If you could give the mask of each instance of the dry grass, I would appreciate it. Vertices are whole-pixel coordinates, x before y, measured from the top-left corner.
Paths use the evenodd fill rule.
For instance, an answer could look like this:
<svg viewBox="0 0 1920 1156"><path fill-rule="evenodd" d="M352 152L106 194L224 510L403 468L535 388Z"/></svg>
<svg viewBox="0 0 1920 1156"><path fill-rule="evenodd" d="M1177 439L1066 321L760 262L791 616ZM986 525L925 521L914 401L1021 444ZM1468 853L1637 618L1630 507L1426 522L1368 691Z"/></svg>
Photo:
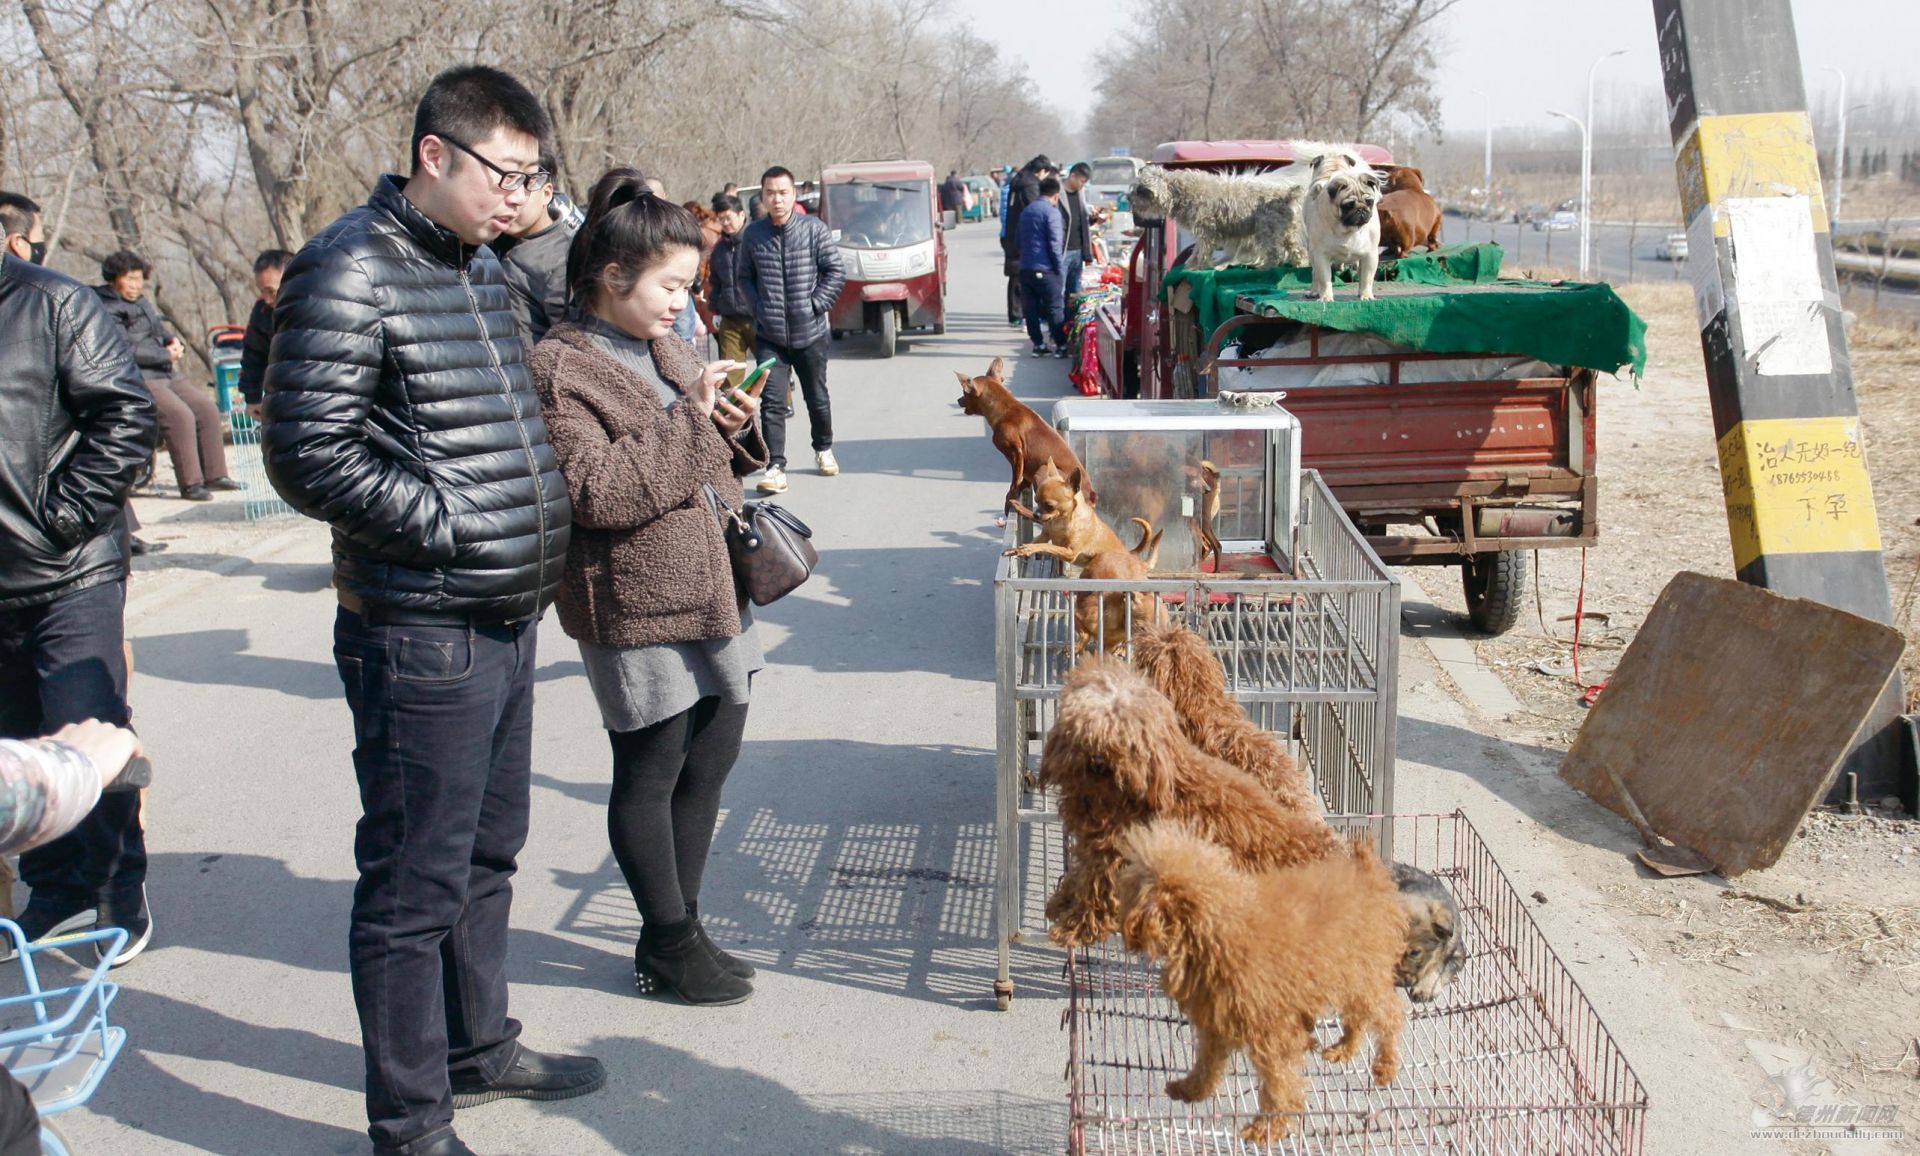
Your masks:
<svg viewBox="0 0 1920 1156"><path fill-rule="evenodd" d="M1661 891L1653 891L1638 881L1601 888L1624 908L1670 924L1674 954L1687 962L1722 964L1785 948L1833 957L1837 964L1857 973L1883 968L1895 971L1920 970L1920 907L1901 905L1860 906L1811 902L1801 896L1778 898L1736 888L1721 891L1706 903Z"/></svg>

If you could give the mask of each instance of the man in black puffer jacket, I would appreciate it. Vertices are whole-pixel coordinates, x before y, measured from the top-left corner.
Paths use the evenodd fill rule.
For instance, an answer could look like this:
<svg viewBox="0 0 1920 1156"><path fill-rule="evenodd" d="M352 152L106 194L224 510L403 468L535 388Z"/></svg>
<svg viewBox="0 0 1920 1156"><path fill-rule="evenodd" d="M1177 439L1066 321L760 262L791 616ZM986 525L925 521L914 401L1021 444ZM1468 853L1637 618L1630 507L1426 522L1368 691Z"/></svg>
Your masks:
<svg viewBox="0 0 1920 1156"><path fill-rule="evenodd" d="M155 405L122 333L93 290L37 264L44 255L38 206L20 195L0 193L0 227L6 234L0 270L0 540L0 738L28 738L91 718L127 726L124 608L129 544L122 510L135 476L154 450L158 430ZM145 946L152 926L145 899L146 854L137 792L107 794L71 833L21 856L21 875L33 892L18 922L28 941L96 926L125 928L128 959Z"/></svg>
<svg viewBox="0 0 1920 1156"><path fill-rule="evenodd" d="M524 351L500 265L488 248L548 177L537 165L552 129L536 98L505 72L475 66L448 70L433 81L415 113L412 176L382 178L368 202L318 233L286 269L266 380L264 449L269 477L292 506L332 525L338 608L334 653L355 723L354 762L364 810L354 848L360 874L351 916L350 963L366 1053L368 1128L378 1153L443 1156L470 1152L452 1132L453 1109L507 1096L555 1100L596 1090L606 1077L594 1059L540 1055L518 1044L519 1024L507 1016L506 946L514 860L527 836L536 622L560 586L572 514L524 363Z"/></svg>
<svg viewBox="0 0 1920 1156"><path fill-rule="evenodd" d="M832 451L833 440L827 378L829 314L845 283L843 261L829 230L815 215L795 211L797 192L791 171L777 165L762 175L762 201L769 214L744 228L738 262L740 285L755 304L754 352L757 359L778 361L765 386L761 408L762 430L771 461L756 488L763 494L786 491L785 422L794 413L791 403L792 379L797 374L808 412L817 467L822 476L836 476L840 469Z"/></svg>

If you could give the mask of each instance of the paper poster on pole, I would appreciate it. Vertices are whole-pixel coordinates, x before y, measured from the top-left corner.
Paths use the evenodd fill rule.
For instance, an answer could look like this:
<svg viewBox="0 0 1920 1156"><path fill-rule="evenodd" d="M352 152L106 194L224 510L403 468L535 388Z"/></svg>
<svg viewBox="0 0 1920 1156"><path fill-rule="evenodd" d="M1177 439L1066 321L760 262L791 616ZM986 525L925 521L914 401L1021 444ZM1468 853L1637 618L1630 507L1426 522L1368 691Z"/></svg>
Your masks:
<svg viewBox="0 0 1920 1156"><path fill-rule="evenodd" d="M1757 373L1768 376L1830 374L1833 368L1809 197L1795 196L1725 199L1720 206L1728 221L1735 275L1735 297L1742 344Z"/></svg>

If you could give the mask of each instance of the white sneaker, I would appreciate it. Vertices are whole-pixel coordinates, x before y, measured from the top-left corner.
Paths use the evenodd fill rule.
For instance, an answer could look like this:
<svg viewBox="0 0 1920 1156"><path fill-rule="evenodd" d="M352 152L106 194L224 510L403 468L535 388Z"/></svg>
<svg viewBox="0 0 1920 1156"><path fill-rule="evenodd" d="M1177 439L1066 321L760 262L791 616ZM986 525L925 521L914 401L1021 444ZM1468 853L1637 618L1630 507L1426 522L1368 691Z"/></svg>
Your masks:
<svg viewBox="0 0 1920 1156"><path fill-rule="evenodd" d="M835 476L841 471L831 448L821 450L816 453L816 459L818 471L822 476L830 477Z"/></svg>
<svg viewBox="0 0 1920 1156"><path fill-rule="evenodd" d="M769 466L756 488L759 492L773 494L783 493L787 491L788 485L784 470L778 466Z"/></svg>

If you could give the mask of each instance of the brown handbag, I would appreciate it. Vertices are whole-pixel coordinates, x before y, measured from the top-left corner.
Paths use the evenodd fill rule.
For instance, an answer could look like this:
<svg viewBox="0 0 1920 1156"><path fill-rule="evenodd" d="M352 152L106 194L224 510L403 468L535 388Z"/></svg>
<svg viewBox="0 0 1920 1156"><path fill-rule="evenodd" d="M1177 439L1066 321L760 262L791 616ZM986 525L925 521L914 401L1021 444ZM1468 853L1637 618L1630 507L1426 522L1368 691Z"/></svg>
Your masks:
<svg viewBox="0 0 1920 1156"><path fill-rule="evenodd" d="M728 507L710 483L707 487L710 502L719 514L737 586L756 605L765 606L795 590L808 579L818 562L818 554L811 541L811 529L788 510L770 501L746 502L738 512Z"/></svg>

